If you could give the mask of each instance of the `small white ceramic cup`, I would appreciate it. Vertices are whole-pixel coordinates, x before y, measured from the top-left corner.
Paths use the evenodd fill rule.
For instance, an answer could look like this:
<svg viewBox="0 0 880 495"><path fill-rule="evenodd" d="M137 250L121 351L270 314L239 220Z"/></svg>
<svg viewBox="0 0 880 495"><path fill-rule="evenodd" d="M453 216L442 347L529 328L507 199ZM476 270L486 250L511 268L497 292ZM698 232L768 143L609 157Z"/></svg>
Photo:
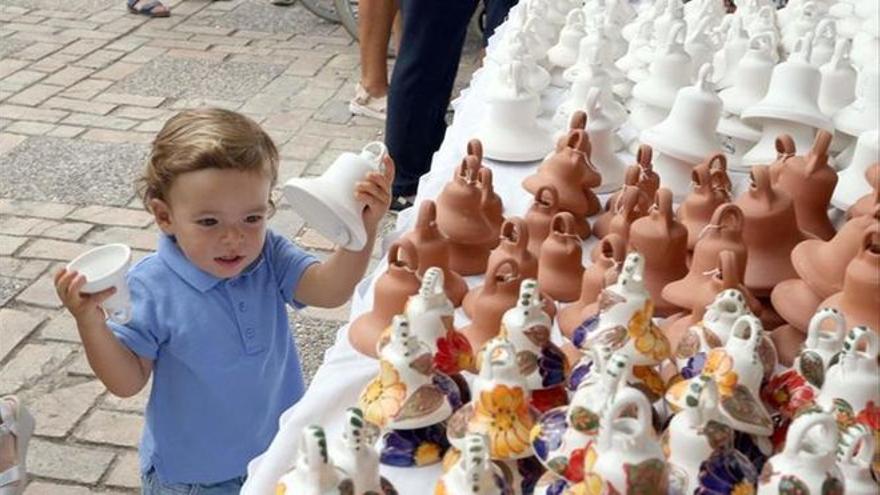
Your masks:
<svg viewBox="0 0 880 495"><path fill-rule="evenodd" d="M87 294L94 294L115 286L116 292L104 301L102 305L108 317L114 321L121 324L127 323L131 317L131 305L129 289L125 277L129 267L131 258L131 249L123 244L108 244L90 250L80 255L67 265L67 271L75 271L85 276L86 282L80 291Z"/></svg>

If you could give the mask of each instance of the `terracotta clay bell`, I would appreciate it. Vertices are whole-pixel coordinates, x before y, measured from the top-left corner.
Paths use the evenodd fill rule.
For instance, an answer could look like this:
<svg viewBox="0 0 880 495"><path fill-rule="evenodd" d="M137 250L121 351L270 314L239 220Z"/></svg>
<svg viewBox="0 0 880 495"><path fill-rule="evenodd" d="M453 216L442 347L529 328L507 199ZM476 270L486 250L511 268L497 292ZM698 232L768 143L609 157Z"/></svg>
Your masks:
<svg viewBox="0 0 880 495"><path fill-rule="evenodd" d="M534 195L534 201L527 212L525 218L528 229L528 248L530 252L536 256L539 254L541 245L548 235L550 231L550 224L554 215L559 212L559 197L555 186L548 184L539 188Z"/></svg>
<svg viewBox="0 0 880 495"><path fill-rule="evenodd" d="M654 313L662 318L682 309L666 300L661 295L662 289L669 283L687 276L687 249L688 233L686 228L676 220L673 211L673 195L669 189L660 188L657 193L655 203L649 214L635 221L630 228L629 245L645 257L645 285L649 292L654 303Z"/></svg>
<svg viewBox="0 0 880 495"><path fill-rule="evenodd" d="M716 293L711 278L718 264L719 254L725 250L733 252L739 272L739 280L743 280L747 264L748 252L743 239L743 230L744 218L741 209L732 203L725 203L716 209L709 223L703 230L694 248L694 252L688 274L684 278L668 284L662 291L662 297L667 301L680 307L693 308L696 302L707 306L714 298Z"/></svg>
<svg viewBox="0 0 880 495"><path fill-rule="evenodd" d="M798 225L801 230L824 240L832 238L836 231L828 216L831 198L839 176L828 164L828 151L832 138L832 133L819 129L811 150L806 156L796 156L794 141L789 135L783 135L777 138L777 148L780 152L780 156L784 158L771 166L771 174L775 186L789 194L793 200Z"/></svg>
<svg viewBox="0 0 880 495"><path fill-rule="evenodd" d="M523 185L526 190L534 194L541 187L548 184L554 185L559 195L559 208L571 212L577 221L578 234L583 238L589 236L590 230L586 218L598 212L600 208L598 199L591 188L601 185L601 177L589 161L590 146L587 133L582 130L570 130L564 147L557 146L557 150L548 157L539 167L536 173L524 179Z"/></svg>
<svg viewBox="0 0 880 495"><path fill-rule="evenodd" d="M418 254L414 245L409 239L400 239L391 245L388 252L388 269L376 282L375 286L372 310L360 316L353 321L349 329L349 340L353 347L361 353L371 357L377 357L377 343L381 334L391 323L393 316L403 313L408 297L419 292L420 282L417 275L419 267Z"/></svg>
<svg viewBox="0 0 880 495"><path fill-rule="evenodd" d="M833 295L821 303L820 307L831 307L840 310L844 315L848 326L867 326L880 333L880 275L880 225L875 223L864 231L862 239L861 250L857 256L851 261L847 267L842 291Z"/></svg>
<svg viewBox="0 0 880 495"><path fill-rule="evenodd" d="M538 283L542 290L552 298L564 302L570 302L578 299L580 282L583 272L581 242L575 231L575 220L572 214L568 212L559 212L553 219L551 226L551 232L541 247L538 266Z"/></svg>
<svg viewBox="0 0 880 495"><path fill-rule="evenodd" d="M578 300L559 311L558 324L560 329L565 336L570 338L575 329L587 319L598 312L598 306L596 302L602 289L616 282L618 275L618 270L626 254L626 245L622 238L615 234L610 234L600 241L599 255L595 262L585 269L581 279L580 296Z"/></svg>
<svg viewBox="0 0 880 495"><path fill-rule="evenodd" d="M620 195L616 198L613 215L608 223L608 234L615 234L619 236L628 244L631 226L636 220L642 217L647 213L647 209L643 210L639 208L642 193L637 186L631 186L625 185L620 192ZM595 245L590 254L592 260L595 261L599 255L599 246Z"/></svg>
<svg viewBox="0 0 880 495"><path fill-rule="evenodd" d="M503 205L500 196L494 191L491 174L491 170L482 166L483 156L483 148L480 139L471 139L467 145L467 155L475 157L480 166L480 170L483 174L480 178L480 182L485 190L484 199L484 209L490 222L496 229L500 229L500 226L503 221ZM489 174L487 177L481 170L488 170Z"/></svg>
<svg viewBox="0 0 880 495"><path fill-rule="evenodd" d="M797 276L790 259L790 254L796 244L806 238L798 228L793 199L789 194L771 184L769 166L753 166L751 173L751 186L734 203L741 208L745 218L743 237L748 249L748 262L746 266L745 284L758 297L766 295L780 282Z"/></svg>
<svg viewBox="0 0 880 495"><path fill-rule="evenodd" d="M714 212L720 205L731 201L731 183L727 171L727 162L724 153L718 153L709 157L692 170L692 190L682 203L677 212L678 219L686 228L688 232L688 249L693 250L701 232L709 222Z"/></svg>
<svg viewBox="0 0 880 495"><path fill-rule="evenodd" d="M507 258L487 271L485 279L474 301L474 307L480 309L472 314L471 324L464 328L462 332L469 340L474 350L479 350L485 342L493 338L499 333L501 320L504 312L513 307L517 302L520 285L524 278L520 275L518 266L515 260L511 258Z"/></svg>
<svg viewBox="0 0 880 495"><path fill-rule="evenodd" d="M498 245L490 254L488 266L493 266L505 258L510 257L515 258L520 268L520 272L524 278L536 278L538 273L538 258L527 249L530 241L530 233L525 221L518 217L510 217L503 222L500 231L500 241Z"/></svg>
<svg viewBox="0 0 880 495"><path fill-rule="evenodd" d="M443 271L444 291L455 307L460 306L468 287L463 277L449 268L449 242L438 229L436 221L436 204L431 200L426 199L420 203L418 216L414 228L402 237L410 240L415 247L420 261L418 274L421 278L429 267L438 267Z"/></svg>
<svg viewBox="0 0 880 495"><path fill-rule="evenodd" d="M469 155L463 159L452 180L446 185L437 198L436 203L437 207L436 222L440 231L450 242L450 268L462 275L475 275L485 272L489 254L497 240L497 232L493 230L492 225L484 210L484 190L479 183L479 161L475 156Z"/></svg>
<svg viewBox="0 0 880 495"><path fill-rule="evenodd" d="M805 281L799 278L784 280L777 284L772 291L770 299L773 308L786 323L801 333L802 339L805 334L810 317L819 307L823 298L818 295Z"/></svg>
<svg viewBox="0 0 880 495"><path fill-rule="evenodd" d="M864 215L870 214L874 206L880 203L880 163L875 163L870 167L866 173L866 177L868 181L872 186L872 191L856 201L853 205L847 212L847 218L853 218Z"/></svg>
<svg viewBox="0 0 880 495"><path fill-rule="evenodd" d="M638 200L637 211L640 215L646 214L652 204L657 190L660 184L659 175L653 171L652 156L652 147L643 144L637 149L636 163L627 168L624 178L624 186L636 186L641 192ZM618 200L619 196L623 194L623 188L612 195L606 204L606 211L595 220L593 227L593 233L598 238L604 238L610 231L610 224L615 212L614 206Z"/></svg>

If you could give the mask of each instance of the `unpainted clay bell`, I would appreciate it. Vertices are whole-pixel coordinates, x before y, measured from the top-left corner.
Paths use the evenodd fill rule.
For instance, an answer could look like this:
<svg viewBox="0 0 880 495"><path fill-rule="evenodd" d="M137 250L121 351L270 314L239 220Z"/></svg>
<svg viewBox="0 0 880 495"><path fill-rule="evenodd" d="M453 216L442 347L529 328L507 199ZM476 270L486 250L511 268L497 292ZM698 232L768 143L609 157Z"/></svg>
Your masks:
<svg viewBox="0 0 880 495"><path fill-rule="evenodd" d="M857 200L847 212L847 218L853 218L858 216L867 215L872 211L874 206L880 203L880 163L876 163L867 170L865 175L873 190L869 193Z"/></svg>
<svg viewBox="0 0 880 495"><path fill-rule="evenodd" d="M589 227L585 218L598 212L600 208L598 199L591 188L601 185L601 177L589 162L590 145L587 133L582 130L570 130L564 147L557 146L556 152L550 155L539 167L536 173L524 179L523 185L526 190L533 194L541 187L548 184L554 185L558 192L560 209L571 212L578 221L578 231L582 237L589 234Z"/></svg>
<svg viewBox="0 0 880 495"><path fill-rule="evenodd" d="M701 232L708 225L713 213L720 205L731 201L731 184L727 171L726 158L723 153L718 153L709 157L692 170L692 190L682 203L677 212L678 220L686 227L688 234L688 249L693 250Z"/></svg>
<svg viewBox="0 0 880 495"><path fill-rule="evenodd" d="M797 276L790 259L790 254L796 244L807 238L798 228L793 199L789 194L776 187L771 183L769 166L760 165L752 167L750 187L734 203L741 208L745 219L743 231L743 238L748 249L748 262L746 266L745 284L758 297L766 295L780 282Z"/></svg>
<svg viewBox="0 0 880 495"><path fill-rule="evenodd" d="M520 276L519 268L514 259L509 257L487 271L484 282L475 298L473 307L480 309L473 313L470 324L461 331L468 339L473 349L479 350L485 342L493 338L499 333L501 320L504 312L513 307L516 303L521 282L525 279Z"/></svg>
<svg viewBox="0 0 880 495"><path fill-rule="evenodd" d="M627 167L624 177L624 186L637 186L642 193L639 198L638 209L641 215L645 215L653 203L656 192L660 185L660 176L653 170L652 155L652 149L649 145L643 144L638 147L636 155L636 163ZM622 189L611 196L606 205L606 211L594 222L593 229L594 235L600 239L605 237L609 232L609 225L614 213L614 206L618 198L622 193Z"/></svg>
<svg viewBox="0 0 880 495"><path fill-rule="evenodd" d="M862 235L865 229L874 224L880 223L880 205L875 205L873 214L856 217L846 222L835 236L829 242L815 239L805 240L797 245L792 252L791 257L794 268L803 281L807 283L822 300L843 289L843 281L847 265L861 250Z"/></svg>
<svg viewBox="0 0 880 495"><path fill-rule="evenodd" d="M426 199L420 203L418 216L414 228L402 237L408 239L415 246L420 263L418 274L421 278L429 267L438 267L443 271L444 291L455 307L459 307L469 287L462 276L449 268L449 253L450 249L449 242L438 229L436 221L436 205L433 200Z"/></svg>
<svg viewBox="0 0 880 495"><path fill-rule="evenodd" d="M542 244L539 257L537 281L542 290L551 297L562 302L570 302L576 300L579 295L579 285L583 271L581 242L575 231L575 220L572 214L568 212L561 212L554 216L551 226L551 232Z"/></svg>
<svg viewBox="0 0 880 495"><path fill-rule="evenodd" d="M796 156L794 140L786 134L777 138L777 149L782 148L780 155L786 157L771 166L771 174L775 186L784 191L793 199L797 223L801 231L806 232L824 240L830 239L837 232L827 215L831 198L838 179L837 173L828 165L828 151L832 138L832 133L819 129L811 150L806 156Z"/></svg>
<svg viewBox="0 0 880 495"><path fill-rule="evenodd" d="M821 303L820 307L829 307L837 309L844 314L848 326L867 326L880 333L880 275L880 225L875 223L866 229L863 234L860 253L848 264L845 275L843 290L833 295Z"/></svg>
<svg viewBox="0 0 880 495"><path fill-rule="evenodd" d="M680 307L693 308L696 302L706 301L703 306L707 305L713 300L716 293L713 288L711 278L718 264L719 254L723 251L731 251L736 259L736 266L739 271L739 279L743 281L747 263L748 251L743 239L744 218L741 209L732 203L725 203L716 209L709 223L704 229L696 243L688 274L683 278L667 285L661 293L664 299Z"/></svg>
<svg viewBox="0 0 880 495"><path fill-rule="evenodd" d="M479 180L478 183L483 192L482 201L482 208L491 226L497 237L504 219L503 214L503 204L498 194L494 191L493 180L493 175L491 169L484 167L479 169L478 176Z"/></svg>
<svg viewBox="0 0 880 495"><path fill-rule="evenodd" d="M549 184L539 188L535 193L533 202L526 214L525 219L528 229L528 249L536 257L539 253L541 245L548 235L550 230L550 224L554 215L559 212L558 197L558 193L555 186Z"/></svg>
<svg viewBox="0 0 880 495"><path fill-rule="evenodd" d="M609 234L599 242L600 247L598 258L584 270L581 280L580 293L579 299L573 303L560 310L558 320L559 328L566 337L570 338L576 328L589 317L595 315L598 310L596 302L601 292L605 287L614 283L619 275L618 269L626 254L626 244L622 238L615 234Z"/></svg>
<svg viewBox="0 0 880 495"><path fill-rule="evenodd" d="M645 260L645 285L653 301L655 315L662 317L668 316L681 309L663 298L661 293L666 284L681 279L688 274L687 261L688 251L687 247L688 233L685 227L674 218L672 192L665 188L660 188L657 193L654 205L648 215L633 222L629 233L629 245L636 251L642 254Z"/></svg>
<svg viewBox="0 0 880 495"><path fill-rule="evenodd" d="M524 278L536 278L538 271L538 258L528 250L529 238L529 231L525 221L518 217L510 217L503 222L500 231L500 241L498 245L490 254L488 266L493 266L508 257L516 259L520 272Z"/></svg>
<svg viewBox="0 0 880 495"><path fill-rule="evenodd" d="M642 194L637 186L624 186L617 198L613 210L614 214L608 223L607 234L613 233L621 237L628 244L630 231L632 223L646 214L647 210L639 210L639 204ZM594 262L599 256L599 246L595 245L591 251L590 256Z"/></svg>
<svg viewBox="0 0 880 495"><path fill-rule="evenodd" d="M420 283L418 276L419 263L417 250L410 240L402 238L391 245L388 252L388 269L376 282L375 286L372 310L360 316L353 321L349 329L349 340L353 347L359 352L370 357L377 357L377 343L381 334L391 323L393 316L403 312L408 298L419 291Z"/></svg>
<svg viewBox="0 0 880 495"><path fill-rule="evenodd" d="M456 171L452 181L446 184L436 200L437 209L436 220L439 230L450 242L450 268L462 275L476 275L484 272L490 251L497 240L497 231L493 230L492 225L484 210L484 190L479 183L479 160L473 154L465 157Z"/></svg>
<svg viewBox="0 0 880 495"><path fill-rule="evenodd" d="M779 282L773 289L771 293L771 301L773 308L787 324L803 333L805 332L811 316L818 308L823 299L800 277Z"/></svg>

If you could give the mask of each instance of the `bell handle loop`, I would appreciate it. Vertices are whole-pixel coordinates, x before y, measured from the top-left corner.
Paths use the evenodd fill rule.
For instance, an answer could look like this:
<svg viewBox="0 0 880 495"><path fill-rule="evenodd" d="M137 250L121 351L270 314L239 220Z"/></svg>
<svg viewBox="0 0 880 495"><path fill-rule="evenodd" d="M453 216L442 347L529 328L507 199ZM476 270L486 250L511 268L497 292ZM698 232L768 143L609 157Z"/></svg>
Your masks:
<svg viewBox="0 0 880 495"><path fill-rule="evenodd" d="M570 130L568 137L567 147L583 153L590 154L590 144L588 135L586 131L582 129L577 129L575 130Z"/></svg>
<svg viewBox="0 0 880 495"><path fill-rule="evenodd" d="M420 204L415 227L415 230L427 230L425 229L434 230L436 223L436 204L433 200L425 199Z"/></svg>
<svg viewBox="0 0 880 495"><path fill-rule="evenodd" d="M822 18L817 24L814 31L813 45L819 42L820 38L824 38L833 40L837 39L836 20L828 18Z"/></svg>
<svg viewBox="0 0 880 495"><path fill-rule="evenodd" d="M614 213L618 215L622 215L628 219L632 216L636 207L638 206L641 193L637 186L629 186L622 189L616 198L614 206Z"/></svg>
<svg viewBox="0 0 880 495"><path fill-rule="evenodd" d="M751 196L762 200L769 204L775 199L775 192L773 188L768 165L758 165L753 167L750 175L751 179L751 185L749 191Z"/></svg>
<svg viewBox="0 0 880 495"><path fill-rule="evenodd" d="M761 53L767 54L771 53L772 48L777 44L774 36L772 32L767 31L754 34L749 41L749 49L757 51Z"/></svg>
<svg viewBox="0 0 880 495"><path fill-rule="evenodd" d="M600 102L600 98L601 92L598 87L591 87L588 92L586 99L586 104L585 106L589 114L594 114L598 109Z"/></svg>
<svg viewBox="0 0 880 495"><path fill-rule="evenodd" d="M551 230L552 232L566 236L571 236L575 235L575 221L574 217L570 212L562 211L553 216L551 223Z"/></svg>
<svg viewBox="0 0 880 495"><path fill-rule="evenodd" d="M508 257L501 261L492 268L491 273L488 273L485 279L485 289L493 293L497 288L498 280L502 272L501 269L506 266L510 267L511 272L510 272L513 279L519 278L519 266L517 262L514 258Z"/></svg>
<svg viewBox="0 0 880 495"><path fill-rule="evenodd" d="M817 444L830 449L837 445L837 425L834 417L828 413L822 412L810 412L802 415L796 418L790 425L782 455L791 458L799 457L803 448L804 441L808 438L808 434L815 428L821 428L822 434L819 438L821 439L821 443L817 442ZM832 455L835 450L831 450Z"/></svg>
<svg viewBox="0 0 880 495"><path fill-rule="evenodd" d="M571 115L569 123L569 129L572 130L578 129L582 130L586 129L588 118L587 113L582 110L575 110Z"/></svg>
<svg viewBox="0 0 880 495"><path fill-rule="evenodd" d="M715 276L722 282L721 286L726 290L727 289L734 288L741 283L738 268L736 256L734 252L730 250L723 250L718 255L718 272Z"/></svg>
<svg viewBox="0 0 880 495"><path fill-rule="evenodd" d="M839 69L844 68L850 64L850 59L852 44L852 40L849 38L838 38L835 44L834 51L831 59L828 63L830 66Z"/></svg>
<svg viewBox="0 0 880 495"><path fill-rule="evenodd" d="M656 191L653 205L657 215L660 217L667 232L672 228L675 222L675 217L673 207L673 194L669 189L661 187Z"/></svg>
<svg viewBox="0 0 880 495"><path fill-rule="evenodd" d="M880 256L880 226L875 223L865 229L862 238L862 253L872 253L876 256Z"/></svg>
<svg viewBox="0 0 880 495"><path fill-rule="evenodd" d="M695 414L694 420L690 426L697 427L704 425L710 420L714 418L718 406L719 396L717 385L712 375L701 375L692 380L690 384L687 388L687 392L684 399L685 406L694 410Z"/></svg>
<svg viewBox="0 0 880 495"><path fill-rule="evenodd" d="M419 294L424 297L428 297L437 296L441 294L445 294L444 287L444 276L443 271L440 267L432 266L426 270L422 278Z"/></svg>
<svg viewBox="0 0 880 495"><path fill-rule="evenodd" d="M818 348L818 344L821 334L833 335L832 340L836 342L842 342L846 335L846 323L843 314L835 309L826 307L821 309L814 314L809 322L805 348ZM829 332L822 329L823 323L830 320L833 324L833 329Z"/></svg>
<svg viewBox="0 0 880 495"><path fill-rule="evenodd" d="M840 464L845 465L849 465L854 464L864 469L870 468L876 447L874 434L863 423L855 423L841 433L844 440L839 443L841 443L842 453L838 456Z"/></svg>
<svg viewBox="0 0 880 495"><path fill-rule="evenodd" d="M417 272L419 263L418 260L418 251L414 243L408 237L401 237L390 246L388 254L388 258L389 270L392 266L401 267L401 265L412 272ZM400 257L402 253L406 258Z"/></svg>
<svg viewBox="0 0 880 495"><path fill-rule="evenodd" d="M582 9L573 9L567 14L566 21L566 27L583 31L584 26L586 21L585 15Z"/></svg>
<svg viewBox="0 0 880 495"><path fill-rule="evenodd" d="M475 138L468 141L466 149L468 155L475 156L479 162L482 162L483 156L483 148L482 144L480 140Z"/></svg>
<svg viewBox="0 0 880 495"><path fill-rule="evenodd" d="M555 186L548 184L538 188L533 199L535 204L550 210L554 210L557 208L559 201L559 194Z"/></svg>
<svg viewBox="0 0 880 495"><path fill-rule="evenodd" d="M636 159L638 165L645 171L651 171L653 167L652 162L652 156L653 152L651 146L645 144L641 144L637 150Z"/></svg>
<svg viewBox="0 0 880 495"><path fill-rule="evenodd" d="M478 183L481 189L481 204L485 206L490 201L494 195L493 176L491 169L482 166L478 172Z"/></svg>
<svg viewBox="0 0 880 495"><path fill-rule="evenodd" d="M528 241L528 229L524 220L519 217L508 217L502 224L500 231L500 237L504 240L514 245L518 251L523 252L527 249Z"/></svg>
<svg viewBox="0 0 880 495"><path fill-rule="evenodd" d="M299 467L305 470L322 470L322 466L327 465L328 457L326 446L325 433L322 427L315 425L310 425L303 429L300 445L300 458L297 463Z"/></svg>
<svg viewBox="0 0 880 495"><path fill-rule="evenodd" d="M625 172L624 181L624 185L629 186L637 186L641 175L642 171L641 167L637 164L633 164L628 167ZM619 196L619 192L617 195Z"/></svg>
<svg viewBox="0 0 880 495"><path fill-rule="evenodd" d="M827 131L819 129L816 135L813 144L809 154L806 165L807 176L811 175L815 173L819 170L828 166L828 153L833 135Z"/></svg>
<svg viewBox="0 0 880 495"><path fill-rule="evenodd" d="M787 134L780 134L775 141L775 148L777 152L777 160L783 160L795 156L796 152L796 145L791 135Z"/></svg>
<svg viewBox="0 0 880 495"><path fill-rule="evenodd" d="M456 178L467 184L471 184L477 180L478 172L479 168L481 168L479 163L473 155L468 155L464 157L456 170Z"/></svg>
<svg viewBox="0 0 880 495"><path fill-rule="evenodd" d="M373 169L383 174L385 173L384 157L388 155L388 151L386 145L380 141L373 141L364 146L361 151L361 156L368 161Z"/></svg>
<svg viewBox="0 0 880 495"><path fill-rule="evenodd" d="M624 411L634 406L636 410L636 428L628 434L632 436L637 446L651 430L651 406L645 396L639 391L631 387L622 387L614 396L612 405L606 412L600 424L598 439L599 449L606 450L611 448L613 437L615 433L613 426L614 421L619 418Z"/></svg>
<svg viewBox="0 0 880 495"><path fill-rule="evenodd" d="M508 64L506 73L507 81L515 96L518 97L526 91L525 76L525 67L523 63L518 60L514 60Z"/></svg>
<svg viewBox="0 0 880 495"><path fill-rule="evenodd" d="M763 333L763 327L760 321L753 315L746 314L739 317L734 323L731 329L730 338L735 338L739 340L743 340L747 342L747 347L752 353L756 352L761 342ZM749 333L747 338L743 335L747 329Z"/></svg>
<svg viewBox="0 0 880 495"><path fill-rule="evenodd" d="M733 203L724 203L716 208L710 220L710 225L714 226L717 228L728 229L735 232L741 232L743 228L745 219L742 210Z"/></svg>
<svg viewBox="0 0 880 495"><path fill-rule="evenodd" d="M626 246L621 237L617 234L613 233L608 233L600 242L600 248L599 250L600 256L614 263L619 263L624 257L626 253Z"/></svg>
<svg viewBox="0 0 880 495"><path fill-rule="evenodd" d="M708 158L709 182L713 190L717 190L721 189L727 192L729 196L732 185L728 174L727 173L727 161L726 156L722 153L717 153Z"/></svg>
<svg viewBox="0 0 880 495"><path fill-rule="evenodd" d="M795 61L808 64L812 54L812 47L813 33L808 32L796 41L794 48L789 56L789 61Z"/></svg>
<svg viewBox="0 0 880 495"><path fill-rule="evenodd" d="M857 326L852 328L847 335L846 342L849 346L845 345L843 353L850 358L855 358L859 353L858 349L864 342L865 348L864 358L873 362L876 361L880 352L880 338L874 330L865 326Z"/></svg>
<svg viewBox="0 0 880 495"><path fill-rule="evenodd" d="M672 21L664 48L664 53L669 54L674 53L681 50L686 40L686 25L684 21L680 20Z"/></svg>
<svg viewBox="0 0 880 495"><path fill-rule="evenodd" d="M700 67L698 73L696 82L694 86L698 88L700 91L714 94L714 85L711 80L714 72L712 63L707 62Z"/></svg>

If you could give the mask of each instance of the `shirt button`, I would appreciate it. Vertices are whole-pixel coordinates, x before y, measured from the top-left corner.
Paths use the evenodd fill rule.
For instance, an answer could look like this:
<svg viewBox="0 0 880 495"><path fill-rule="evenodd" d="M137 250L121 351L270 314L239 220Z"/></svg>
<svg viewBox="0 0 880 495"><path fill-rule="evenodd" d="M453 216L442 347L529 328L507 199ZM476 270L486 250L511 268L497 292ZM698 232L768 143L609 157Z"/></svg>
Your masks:
<svg viewBox="0 0 880 495"><path fill-rule="evenodd" d="M254 337L255 333L253 329L254 328L247 328L245 334L248 339L252 339Z"/></svg>
<svg viewBox="0 0 880 495"><path fill-rule="evenodd" d="M244 302L240 302L238 307L241 312L245 312L246 310L246 305Z"/></svg>

